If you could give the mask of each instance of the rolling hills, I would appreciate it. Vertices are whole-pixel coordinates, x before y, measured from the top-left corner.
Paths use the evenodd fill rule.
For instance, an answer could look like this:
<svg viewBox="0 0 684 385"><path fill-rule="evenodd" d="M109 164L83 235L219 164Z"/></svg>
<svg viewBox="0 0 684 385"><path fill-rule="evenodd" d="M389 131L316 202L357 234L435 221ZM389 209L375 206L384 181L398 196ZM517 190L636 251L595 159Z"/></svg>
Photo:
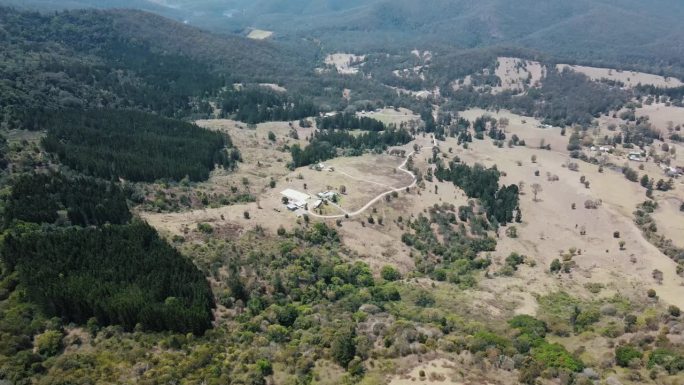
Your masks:
<svg viewBox="0 0 684 385"><path fill-rule="evenodd" d="M577 1L573 2L526 0L513 2L502 0L473 1L469 0L432 0L420 2L408 0L324 1L300 0L281 2L270 0L251 1L237 0L206 0L198 1L176 0L157 1L129 0L98 2L84 0L62 1L32 0L22 6L52 9L58 6L88 6L143 9L217 31L244 34L251 28L274 31L276 39L295 41L302 37L319 39L327 48L357 51L430 47L444 50L505 45L535 49L568 60L598 63L651 66L666 69L680 66L677 59L684 55L684 29L680 22L684 9L683 3L672 0L657 0L646 3L632 0ZM4 0L0 3L11 3L15 0Z"/></svg>

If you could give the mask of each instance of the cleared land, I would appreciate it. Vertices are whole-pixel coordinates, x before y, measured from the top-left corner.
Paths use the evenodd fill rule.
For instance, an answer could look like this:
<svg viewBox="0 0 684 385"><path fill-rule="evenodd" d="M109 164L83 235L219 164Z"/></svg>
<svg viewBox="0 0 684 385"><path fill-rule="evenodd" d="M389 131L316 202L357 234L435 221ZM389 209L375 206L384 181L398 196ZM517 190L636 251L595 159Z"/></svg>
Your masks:
<svg viewBox="0 0 684 385"><path fill-rule="evenodd" d="M486 254L493 261L486 273L491 279L480 277L476 288L463 291L448 283L419 278L402 281L400 290L408 303L418 288L435 295L438 304L471 320L505 319L513 314L544 315L542 296L561 290L587 301L620 296L644 301L646 289L654 288L661 302L684 307L684 280L675 273L675 263L647 241L634 223L633 213L637 205L645 200L645 191L639 184L627 181L619 169L608 166L600 173L597 166L570 158L567 150L568 136L561 136L559 127L543 128L538 120L513 114L504 110L497 112L473 109L459 114L470 121L486 113L498 119L508 118L507 137L515 134L526 142L526 146L498 148L490 139L476 140L465 150L453 137L437 143L440 157L446 162L456 156L468 164L496 165L502 173L501 183L522 185L520 200L523 222L509 225L517 228L518 238L508 238L503 227L499 232L496 251ZM218 186L243 186L246 177L249 191L257 197L257 202L169 214L141 213L143 217L167 235L183 235L187 241L201 242L206 237L197 230L198 223L208 223L214 228L214 237L236 238L257 226L273 233L281 226L290 229L306 226L303 219L283 206L281 191L290 188L312 195L324 191L340 192L338 203L324 205L313 213L322 216L336 216L329 219L309 215L311 221L324 221L339 231L343 243L340 252L344 259L365 261L377 275L384 265L392 265L405 274L416 270L416 252L399 240L407 230L406 222L422 215L435 205L452 204L456 207L468 205L469 199L461 189L448 182L422 180L407 192L403 189L375 201L358 215L346 219L343 213L358 210L378 195L413 183L413 177L399 168L407 158L385 154L368 154L358 157L341 157L325 161L323 172L305 166L290 172L284 165L290 158L284 147L296 143L304 145L313 128L290 127L287 122L264 123L251 130L241 123L224 120L198 121L201 126L228 132L242 152L244 161L234 174L215 173L208 183ZM472 354L464 353L414 354L380 363L369 369L366 377L394 385L405 385L417 383L463 385L471 383L515 384L515 373L491 366L481 366ZM684 186L678 180L674 189L666 193L655 191L655 198L661 206L653 215L662 234L673 239L684 239L683 215L678 207L684 199ZM425 175L428 168L433 168L433 138L428 134L419 134L412 143L399 147L409 154L418 149L411 157L414 169ZM573 351L586 346L582 359L597 366L613 348L606 346L604 339L587 341L578 336L556 339ZM341 373L336 365L320 363L314 368L321 384L337 384ZM511 276L498 275L511 251L523 254L526 262ZM568 257L575 263L570 273L550 274L549 267L552 259ZM382 110L371 117L386 115L388 121L398 122L413 114L409 111ZM394 321L387 313L370 314L361 328ZM601 156L607 164L621 165L627 162L625 150ZM662 170L650 161L638 172L657 177ZM602 122L590 135L601 137L608 131ZM536 182L542 189L535 200L530 187ZM586 209L585 201L601 201L597 209ZM662 283L653 278L654 269L663 272ZM571 171L569 162L578 162L579 171ZM590 183L589 189L579 181L583 175ZM269 130L276 134L276 141L267 140ZM551 145L551 150L538 149L542 143ZM588 288L596 284L601 288L597 293ZM300 139L288 137L295 130ZM421 330L428 334L440 331Z"/></svg>
<svg viewBox="0 0 684 385"><path fill-rule="evenodd" d="M683 86L684 84L682 81L676 78L668 77L668 78L657 75L631 71L623 71L612 69L560 64L557 66L558 70L569 68L574 71L582 73L594 80L608 79L624 83L626 88L632 88L640 84L645 85L651 85L659 87L671 88Z"/></svg>
<svg viewBox="0 0 684 385"><path fill-rule="evenodd" d="M511 251L521 252L536 260L543 269L547 269L551 261L572 248L581 249L581 254L572 258L578 264L571 281L578 283L600 282L621 292L653 286L665 301L680 306L684 305L682 278L675 274L675 263L645 240L633 222L633 212L638 204L645 200L644 189L637 183L627 181L620 171L607 167L603 173L598 173L598 166L579 161L579 172L572 171L565 167L570 160L566 149L567 137L561 137L559 129L540 129L535 119L519 117L515 120L512 114L503 111L498 114L490 113L494 117L508 116L511 121L507 132L516 134L527 142L528 147L494 148L490 140L474 141L467 151L459 151L458 155L468 164L477 162L490 166L497 165L506 175L501 182L509 184L523 182L525 195L520 198L524 224L518 226L519 239L501 239L496 254L504 257ZM549 283L536 268L520 275L532 293L539 284L539 293L547 292ZM529 186L539 183L543 190L535 203ZM654 269L663 271L666 279L659 285L651 276ZM596 210L585 209L584 202L602 200L602 205ZM483 110L473 110L460 114L470 119L481 115ZM551 151L536 149L541 139L552 146ZM616 164L626 163L625 155L608 159ZM590 189L580 183L581 175L590 181ZM672 193L682 196L684 192L680 184ZM676 229L676 223L663 222L662 226ZM559 181L550 181L547 175L558 176ZM626 242L623 250L617 245L621 239ZM505 280L489 281L499 286ZM620 233L620 239L612 238L615 231ZM530 160L534 154L537 158L535 164ZM684 237L684 232L672 236ZM658 168L651 164L653 173Z"/></svg>
<svg viewBox="0 0 684 385"><path fill-rule="evenodd" d="M248 38L256 40L264 40L269 38L273 35L272 31L263 30L259 29L253 29L248 33L247 38Z"/></svg>
<svg viewBox="0 0 684 385"><path fill-rule="evenodd" d="M508 90L521 93L528 88L541 87L541 82L545 75L546 69L538 62L509 57L499 57L497 60L497 66L495 75L501 79L501 86L493 89L493 93L496 93Z"/></svg>
<svg viewBox="0 0 684 385"><path fill-rule="evenodd" d="M571 160L566 149L568 137L560 135L560 128L542 128L539 121L502 110L497 113L475 109L461 112L462 117L472 120L484 114L508 118L507 135L516 134L528 144L524 146L496 148L490 139L475 140L466 151L452 138L437 143L443 158L449 159L456 155L469 165L478 162L488 166L496 165L503 172L502 183L524 185L521 200L523 223L517 225L519 238L508 238L501 232L496 252L490 253L494 263L489 269L494 272L501 268L507 255L514 251L524 254L533 263L522 266L514 276L481 281L479 288L470 294L481 299L484 311L497 314L508 312L533 314L538 310L535 296L561 289L570 290L588 298L594 295L585 289L586 284L601 283L605 288L600 295L619 293L642 296L646 289L653 287L664 302L684 307L682 278L675 274L675 263L646 241L634 223L633 213L637 205L645 200L644 189L637 183L627 181L620 171L607 167L600 173L597 165ZM396 266L403 272L413 271L414 265L409 248L399 241L405 229L401 219L415 217L436 204L466 205L469 199L452 183L423 181L419 186L375 202L357 217L344 218L344 212L357 211L378 195L411 184L411 176L397 168L406 159L385 154L335 158L323 163L335 171L318 171L305 167L290 172L284 167L290 156L282 147L296 143L306 144L305 138L314 130L288 126L287 122L262 124L251 130L236 122L213 120L198 122L203 126L228 132L243 154L244 160L236 174L215 174L209 183L227 186L242 185L245 177L258 202L173 214L141 214L153 225L171 234L194 233L197 223L206 222L227 233L239 233L258 224L273 231L280 226L291 228L298 226L296 213L286 211L279 193L288 187L314 195L319 192L346 190L337 204L323 205L315 214L335 217L343 221L338 228L351 255L366 262L377 272L386 263ZM684 239L684 231L677 203L684 198L684 187L678 182L676 188L666 196L656 192L656 198L663 205L654 215L659 228L668 228L663 234L674 239ZM424 173L430 166L432 139L429 135L419 135L415 141L403 147L407 154L412 152L414 143L421 149L413 156L414 167ZM571 274L552 275L547 272L551 261L574 249L572 260L577 264ZM606 161L618 165L626 162L625 153L606 155ZM644 171L653 177L663 170L651 163L644 163ZM510 308L498 308L495 301L503 295L515 304ZM543 188L535 202L530 187L536 182ZM589 200L602 202L598 209L587 209L584 205ZM663 280L660 284L651 277L654 270L663 271ZM571 171L567 166L570 161L578 162L580 171ZM277 134L275 143L266 139L269 130ZM580 183L581 175L590 181L590 189ZM300 139L292 139L286 135L296 129ZM394 119L408 117L384 110ZM551 150L539 150L541 142L551 145ZM613 238L613 232L620 232L620 238ZM551 181L549 176L558 176L558 181ZM271 180L275 181L275 188L268 187ZM367 219L371 216L376 220L372 225ZM246 210L251 218L243 217ZM336 220L327 219L332 226Z"/></svg>
<svg viewBox="0 0 684 385"><path fill-rule="evenodd" d="M421 116L415 115L412 111L405 108L394 109L390 108L387 108L374 111L370 111L358 112L357 116L369 117L380 121L386 124L394 124L398 126L402 123L407 123L411 121L419 121Z"/></svg>
<svg viewBox="0 0 684 385"><path fill-rule="evenodd" d="M343 74L349 75L358 73L359 70L358 67L365 59L365 55L357 55L345 53L335 53L328 55L325 59L325 63L326 65L335 67L338 73Z"/></svg>
<svg viewBox="0 0 684 385"><path fill-rule="evenodd" d="M287 92L287 90L286 88L276 84L272 83L261 83L260 86L272 89L273 90L279 92Z"/></svg>
<svg viewBox="0 0 684 385"><path fill-rule="evenodd" d="M656 103L648 105L644 104L641 108L637 108L635 112L636 116L648 116L650 121L656 128L662 132L668 132L668 129L677 126L684 126L684 107L668 106L662 103ZM679 133L684 136L684 133Z"/></svg>

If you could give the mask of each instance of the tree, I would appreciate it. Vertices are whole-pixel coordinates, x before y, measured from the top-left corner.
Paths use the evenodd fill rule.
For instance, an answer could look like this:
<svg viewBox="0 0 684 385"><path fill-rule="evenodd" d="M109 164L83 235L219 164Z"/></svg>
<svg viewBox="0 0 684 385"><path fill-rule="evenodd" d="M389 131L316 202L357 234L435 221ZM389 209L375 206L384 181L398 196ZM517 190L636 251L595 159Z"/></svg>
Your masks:
<svg viewBox="0 0 684 385"><path fill-rule="evenodd" d="M346 369L348 365L353 359L356 353L355 339L356 335L354 327L342 327L334 336L331 345L331 355L334 361Z"/></svg>
<svg viewBox="0 0 684 385"><path fill-rule="evenodd" d="M543 190L542 186L538 183L534 183L531 187L534 196L533 200L537 203L538 199L537 197L539 193L543 191Z"/></svg>
<svg viewBox="0 0 684 385"><path fill-rule="evenodd" d="M649 175L644 174L640 180L640 182L641 186L645 188L649 186L649 182L650 180L648 176Z"/></svg>

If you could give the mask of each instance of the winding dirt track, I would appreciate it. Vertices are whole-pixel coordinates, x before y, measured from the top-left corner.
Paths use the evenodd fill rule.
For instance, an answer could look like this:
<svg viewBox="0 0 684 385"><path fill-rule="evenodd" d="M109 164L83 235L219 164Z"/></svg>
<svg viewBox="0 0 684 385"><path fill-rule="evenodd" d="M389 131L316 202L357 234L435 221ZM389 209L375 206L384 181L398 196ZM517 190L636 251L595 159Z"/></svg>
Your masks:
<svg viewBox="0 0 684 385"><path fill-rule="evenodd" d="M412 188L416 185L417 181L416 175L405 168L409 158L417 151L413 151L408 154L402 163L398 167L399 170L406 173L412 177L412 183L406 186L395 188L379 183L358 178L340 171L344 175L348 177L365 183L381 185L391 189L380 194L372 199L359 209L353 212L348 212L339 206L331 202L329 203L345 213L338 215L320 215L315 213L309 209L307 213L313 217L325 219L336 219L348 217L353 217L361 214L369 208L375 203L389 194L396 192L400 192L408 188ZM433 146L420 148L423 149L430 149L437 146L436 139L433 138Z"/></svg>

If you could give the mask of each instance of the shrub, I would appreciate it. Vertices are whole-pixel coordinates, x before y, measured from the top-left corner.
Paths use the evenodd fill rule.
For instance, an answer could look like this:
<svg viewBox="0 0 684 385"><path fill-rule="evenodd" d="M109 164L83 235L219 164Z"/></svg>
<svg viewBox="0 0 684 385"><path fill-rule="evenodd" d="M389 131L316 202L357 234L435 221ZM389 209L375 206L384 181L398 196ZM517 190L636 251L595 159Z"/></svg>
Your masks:
<svg viewBox="0 0 684 385"><path fill-rule="evenodd" d="M276 324L274 325L269 325L267 330L268 334L270 340L277 343L281 343L286 341L288 336L288 329L281 325Z"/></svg>
<svg viewBox="0 0 684 385"><path fill-rule="evenodd" d="M581 372L584 368L584 364L578 359L574 357L561 345L557 343L550 344L548 343L544 343L532 350L532 356L535 360L544 365L551 368L566 369L575 372Z"/></svg>
<svg viewBox="0 0 684 385"><path fill-rule="evenodd" d="M62 335L59 331L53 330L49 330L41 334L36 337L36 347L39 353L46 356L53 356L57 354L61 350L62 346Z"/></svg>
<svg viewBox="0 0 684 385"><path fill-rule="evenodd" d="M264 376L268 376L273 374L273 370L271 362L267 359L264 358L260 359L256 362L256 366L257 370L262 377Z"/></svg>
<svg viewBox="0 0 684 385"><path fill-rule="evenodd" d="M511 319L508 323L513 328L519 329L522 334L527 334L534 338L542 338L546 337L547 327L546 323L531 316L527 315L518 315Z"/></svg>
<svg viewBox="0 0 684 385"><path fill-rule="evenodd" d="M417 299L416 297L415 303L417 306L424 307L430 307L435 304L435 300L433 296L429 293L427 291L421 290L418 294Z"/></svg>
<svg viewBox="0 0 684 385"><path fill-rule="evenodd" d="M641 359L643 355L641 351L638 350L632 345L627 344L616 347L615 352L615 359L618 366L624 367L628 367L630 363L633 359Z"/></svg>
<svg viewBox="0 0 684 385"><path fill-rule="evenodd" d="M401 275L398 270L397 271L394 267L387 265L381 269L381 276L384 280L389 281L395 281L401 279Z"/></svg>
<svg viewBox="0 0 684 385"><path fill-rule="evenodd" d="M250 213L248 211L244 211L243 213L243 217L246 219L250 219Z"/></svg>
<svg viewBox="0 0 684 385"><path fill-rule="evenodd" d="M672 305L668 307L668 311L671 316L675 317L679 317L681 314L680 308L674 305Z"/></svg>
<svg viewBox="0 0 684 385"><path fill-rule="evenodd" d="M594 294L598 294L605 286L601 283L593 282L589 282L591 283L586 283L584 286L588 291Z"/></svg>
<svg viewBox="0 0 684 385"><path fill-rule="evenodd" d="M557 259L557 258L553 260L550 266L550 272L555 273L559 272L561 270L562 266L562 265L559 259Z"/></svg>
<svg viewBox="0 0 684 385"><path fill-rule="evenodd" d="M511 226L506 229L506 235L510 238L517 238L518 236L517 229L515 226Z"/></svg>
<svg viewBox="0 0 684 385"><path fill-rule="evenodd" d="M518 265L522 264L524 261L524 256L519 254L515 252L512 252L505 260L507 266L509 266L515 270L517 270Z"/></svg>
<svg viewBox="0 0 684 385"><path fill-rule="evenodd" d="M201 232L205 234L209 234L213 233L213 228L210 224L206 223L198 223L197 225L197 229Z"/></svg>
<svg viewBox="0 0 684 385"><path fill-rule="evenodd" d="M511 346L511 342L509 340L494 333L485 331L481 331L474 334L472 339L469 344L469 350L473 353L484 351L491 348L497 348L502 351L506 350Z"/></svg>
<svg viewBox="0 0 684 385"><path fill-rule="evenodd" d="M633 182L637 182L638 180L638 173L634 170L627 166L623 168L623 173L628 180Z"/></svg>
<svg viewBox="0 0 684 385"><path fill-rule="evenodd" d="M597 322L600 320L600 313L598 309L591 308L593 309L589 309L583 310L576 316L575 321L575 326L579 331L586 329L588 326Z"/></svg>
<svg viewBox="0 0 684 385"><path fill-rule="evenodd" d="M684 371L684 356L678 354L672 351L662 348L658 348L651 352L647 365L648 368L651 369L656 365L661 366L667 370L669 374L674 375L681 371Z"/></svg>

